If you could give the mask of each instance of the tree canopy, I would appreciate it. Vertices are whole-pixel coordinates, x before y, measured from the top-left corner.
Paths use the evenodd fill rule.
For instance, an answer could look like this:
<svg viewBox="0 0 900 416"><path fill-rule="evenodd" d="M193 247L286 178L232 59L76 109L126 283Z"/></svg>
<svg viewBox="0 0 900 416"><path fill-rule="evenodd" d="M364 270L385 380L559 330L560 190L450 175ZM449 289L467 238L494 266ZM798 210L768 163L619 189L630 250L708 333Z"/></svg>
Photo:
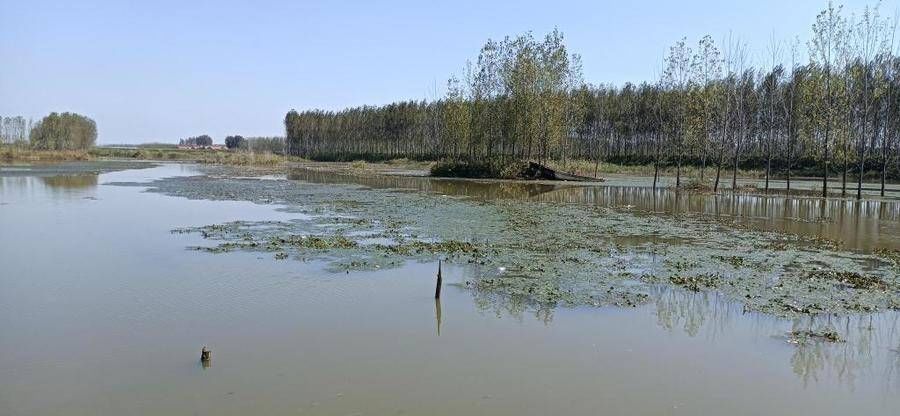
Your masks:
<svg viewBox="0 0 900 416"><path fill-rule="evenodd" d="M69 112L59 113L53 112L35 124L29 134L31 146L36 149L45 150L81 150L93 147L97 138L97 128L94 120L78 114Z"/></svg>
<svg viewBox="0 0 900 416"><path fill-rule="evenodd" d="M232 136L227 136L225 139L225 144L228 149L237 149L246 148L247 143L246 139L242 136L238 135L234 135Z"/></svg>

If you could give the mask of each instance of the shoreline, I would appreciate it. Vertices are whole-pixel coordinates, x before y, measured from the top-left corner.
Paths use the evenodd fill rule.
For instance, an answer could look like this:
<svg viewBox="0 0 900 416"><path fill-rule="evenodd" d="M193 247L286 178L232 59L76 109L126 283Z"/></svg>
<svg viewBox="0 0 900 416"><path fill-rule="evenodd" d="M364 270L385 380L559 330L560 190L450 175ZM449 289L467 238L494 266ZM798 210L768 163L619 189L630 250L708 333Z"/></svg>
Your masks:
<svg viewBox="0 0 900 416"><path fill-rule="evenodd" d="M286 173L292 169L305 169L343 174L368 174L432 178L441 180L496 181L563 184L577 186L596 186L607 180L613 180L608 186L615 186L622 180L633 182L635 186L652 187L642 181L652 178L652 166L641 165L629 166L601 163L597 173L602 178L596 181L574 182L512 178L473 178L453 176L431 176L430 170L436 161L416 161L405 159L397 159L380 162L355 161L351 162L337 162L315 161L291 156L223 150L216 151L157 148L144 149L96 148L86 151L46 151L5 147L0 149L0 166L96 161L136 161L211 164L240 167L257 172L272 173ZM796 176L791 178L792 187L789 193L785 188L786 177L770 177L770 188L767 193L764 188L764 176L760 178L759 171L739 171L737 192L732 192L730 175L723 175L718 192L712 192L713 181L710 174L715 170L707 168L702 184L695 175L699 170L693 167L682 167L682 186L675 189L675 170L670 168L660 169L658 189L682 192L686 194L705 194L783 197L821 198L821 177ZM900 181L887 181L885 197L876 194L880 191L880 182L864 182L864 192L862 200L900 200ZM829 176L829 199L855 200L856 182L848 177L846 195L841 195L841 175ZM575 168L574 173L580 174L584 172ZM572 163L560 165L573 167Z"/></svg>

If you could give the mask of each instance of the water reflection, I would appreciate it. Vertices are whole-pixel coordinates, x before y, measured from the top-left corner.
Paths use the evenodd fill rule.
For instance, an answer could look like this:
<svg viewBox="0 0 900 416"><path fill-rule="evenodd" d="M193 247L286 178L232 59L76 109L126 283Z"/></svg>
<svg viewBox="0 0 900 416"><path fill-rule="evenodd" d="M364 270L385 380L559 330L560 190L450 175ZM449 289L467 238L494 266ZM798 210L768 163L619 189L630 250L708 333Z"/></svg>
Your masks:
<svg viewBox="0 0 900 416"><path fill-rule="evenodd" d="M900 249L900 200L850 200L764 195L729 194L717 195L677 192L670 189L626 185L496 181L486 180L460 180L402 176L337 174L300 168L289 171L288 179L325 184L355 184L377 189L404 189L486 200L501 199L520 199L532 201L572 204L585 204L649 214L682 215L701 215L744 224L764 230L774 230L826 238L842 242L845 248L869 252L877 248Z"/></svg>
<svg viewBox="0 0 900 416"><path fill-rule="evenodd" d="M79 174L77 175L40 176L8 176L0 177L0 200L24 199L30 196L47 195L52 196L52 198L73 199L92 196L95 192L98 185L98 174Z"/></svg>
<svg viewBox="0 0 900 416"><path fill-rule="evenodd" d="M791 350L789 361L785 363L805 386L827 380L833 380L852 388L864 377L880 377L884 386L900 389L900 312L893 311L875 314L847 316L819 315L804 316L793 319L782 319L759 313L746 311L740 303L729 302L725 296L715 292L695 292L658 286L651 289L650 304L637 309L638 313L652 313L659 329L674 334L683 334L691 338L702 338L711 343L732 339L736 336L746 336L748 345L758 339L769 340L771 347ZM548 326L552 323L556 305L541 305L516 297L476 291L470 291L480 311L522 321L528 314ZM788 342L790 333L804 331L820 333L834 330L843 340L835 342L814 338L798 343Z"/></svg>
<svg viewBox="0 0 900 416"><path fill-rule="evenodd" d="M437 336L440 336L441 332L441 325L442 321L441 310L441 303L440 298L436 298L434 299L435 303L435 310L436 328Z"/></svg>
<svg viewBox="0 0 900 416"><path fill-rule="evenodd" d="M713 338L727 330L732 322L733 317L741 314L743 309L742 305L727 301L724 296L716 292L699 292L674 290L661 287L656 287L651 297L654 301L658 325L667 330L672 331L680 328L688 335L694 337L700 333L701 328L706 327L708 335Z"/></svg>
<svg viewBox="0 0 900 416"><path fill-rule="evenodd" d="M350 183L376 189L400 189L456 196L462 196L485 200L500 199L529 199L542 194L578 185L537 182L504 182L488 180L472 180L376 175L360 175L338 174L307 169L292 169L288 174L287 179L322 184L345 184Z"/></svg>
<svg viewBox="0 0 900 416"><path fill-rule="evenodd" d="M745 313L741 305L729 302L721 295L714 293L700 293L662 288L658 288L653 297L658 326L670 331L679 330L693 338L703 333L711 341L734 329L736 316L744 320L749 319L760 337L770 336L774 340L784 343L785 348L794 348L790 361L791 370L806 385L827 378L832 378L852 388L862 376L878 376L877 372L884 364L884 385L897 385L900 372L900 355L892 350L892 346L900 346L900 336L898 322L900 314L896 312L838 317L830 315L804 316L789 320L783 320L755 313ZM787 342L787 332L810 331L818 333L833 331L839 334L843 340L839 342L831 342L820 339L813 339L793 345Z"/></svg>
<svg viewBox="0 0 900 416"><path fill-rule="evenodd" d="M556 304L543 304L534 302L525 296L507 295L503 295L488 291L472 290L470 292L474 300L474 304L479 311L483 313L490 313L499 318L507 317L522 321L527 311L530 312L535 319L547 325L552 323L554 312L557 306Z"/></svg>
<svg viewBox="0 0 900 416"><path fill-rule="evenodd" d="M78 189L93 188L97 186L98 182L98 175L92 174L85 174L81 175L66 175L58 176L38 177L48 187L60 189Z"/></svg>
<svg viewBox="0 0 900 416"><path fill-rule="evenodd" d="M896 345L900 339L897 335L897 314L837 317L830 316L798 318L792 322L791 330L818 331L830 330L837 331L845 341L834 343L822 341L800 343L796 348L791 360L792 370L807 385L811 382L816 382L825 377L833 377L850 386L854 385L859 378L869 375L869 370L876 368L875 363L882 360L886 363L885 384L890 385L896 383L896 362L890 359L891 351L888 345Z"/></svg>

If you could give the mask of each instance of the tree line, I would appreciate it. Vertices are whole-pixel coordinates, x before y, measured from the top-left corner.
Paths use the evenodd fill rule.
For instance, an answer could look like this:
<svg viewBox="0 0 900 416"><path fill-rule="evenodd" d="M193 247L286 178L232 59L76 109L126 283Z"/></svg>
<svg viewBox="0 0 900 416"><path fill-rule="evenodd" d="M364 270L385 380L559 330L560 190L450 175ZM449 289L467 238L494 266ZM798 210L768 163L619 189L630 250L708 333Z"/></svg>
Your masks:
<svg viewBox="0 0 900 416"><path fill-rule="evenodd" d="M285 154L285 139L282 137L245 137L241 135L230 135L225 137L224 142L226 148L230 150L255 152L262 153ZM179 145L186 146L197 146L201 147L212 146L214 141L211 136L205 134L198 136L185 138L179 141Z"/></svg>
<svg viewBox="0 0 900 416"><path fill-rule="evenodd" d="M568 52L562 34L556 30L537 40L531 33L499 41L489 40L481 49L475 62L467 63L462 77L450 77L446 97L432 101L404 101L381 106L365 106L336 111L313 110L286 114L286 153L317 159L332 160L410 158L445 159L499 163L509 160L565 161L574 159L631 164L649 164L675 167L677 185L681 185L683 165L697 166L702 180L711 180L716 191L728 178L735 187L738 168L764 169L767 189L773 175L790 180L798 175L822 177L824 194L828 193L826 177L839 175L843 195L855 185L857 197L861 195L863 175L877 176L883 185L887 178L900 176L900 59L897 55L896 20L881 16L878 4L847 16L842 7L830 3L816 18L808 43L771 41L760 58L752 62L747 44L730 36L718 43L709 35L693 43L679 39L666 53L658 79L620 86L607 84L591 85L583 82L579 55ZM847 185L854 176L857 183Z"/></svg>
<svg viewBox="0 0 900 416"><path fill-rule="evenodd" d="M562 33L556 30L537 41L531 33L498 41L489 40L483 47L476 63L467 65L463 81L454 76L449 80L447 97L433 102L417 101L398 102L379 107L364 106L335 112L317 110L301 112L291 111L286 117L287 151L292 154L321 159L384 158L400 157L431 158L447 157L473 159L538 158L542 160L558 155L568 142L569 95L581 82L580 58L566 50Z"/></svg>
<svg viewBox="0 0 900 416"><path fill-rule="evenodd" d="M0 144L27 147L38 150L85 150L94 146L97 138L97 127L95 121L88 117L74 113L68 112L61 113L53 112L36 123L21 116L0 117Z"/></svg>

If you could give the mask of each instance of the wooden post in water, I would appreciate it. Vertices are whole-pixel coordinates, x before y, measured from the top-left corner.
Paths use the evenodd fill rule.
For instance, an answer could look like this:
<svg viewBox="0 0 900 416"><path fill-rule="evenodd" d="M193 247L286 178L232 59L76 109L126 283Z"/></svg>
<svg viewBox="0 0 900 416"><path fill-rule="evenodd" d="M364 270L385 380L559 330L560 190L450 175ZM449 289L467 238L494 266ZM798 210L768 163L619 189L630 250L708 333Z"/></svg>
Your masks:
<svg viewBox="0 0 900 416"><path fill-rule="evenodd" d="M439 258L439 266L437 274L436 288L435 291L435 299L439 299L441 294L442 279L441 266L441 261Z"/></svg>
<svg viewBox="0 0 900 416"><path fill-rule="evenodd" d="M210 350L205 346L203 346L201 352L201 361L207 364L210 360L211 350Z"/></svg>

